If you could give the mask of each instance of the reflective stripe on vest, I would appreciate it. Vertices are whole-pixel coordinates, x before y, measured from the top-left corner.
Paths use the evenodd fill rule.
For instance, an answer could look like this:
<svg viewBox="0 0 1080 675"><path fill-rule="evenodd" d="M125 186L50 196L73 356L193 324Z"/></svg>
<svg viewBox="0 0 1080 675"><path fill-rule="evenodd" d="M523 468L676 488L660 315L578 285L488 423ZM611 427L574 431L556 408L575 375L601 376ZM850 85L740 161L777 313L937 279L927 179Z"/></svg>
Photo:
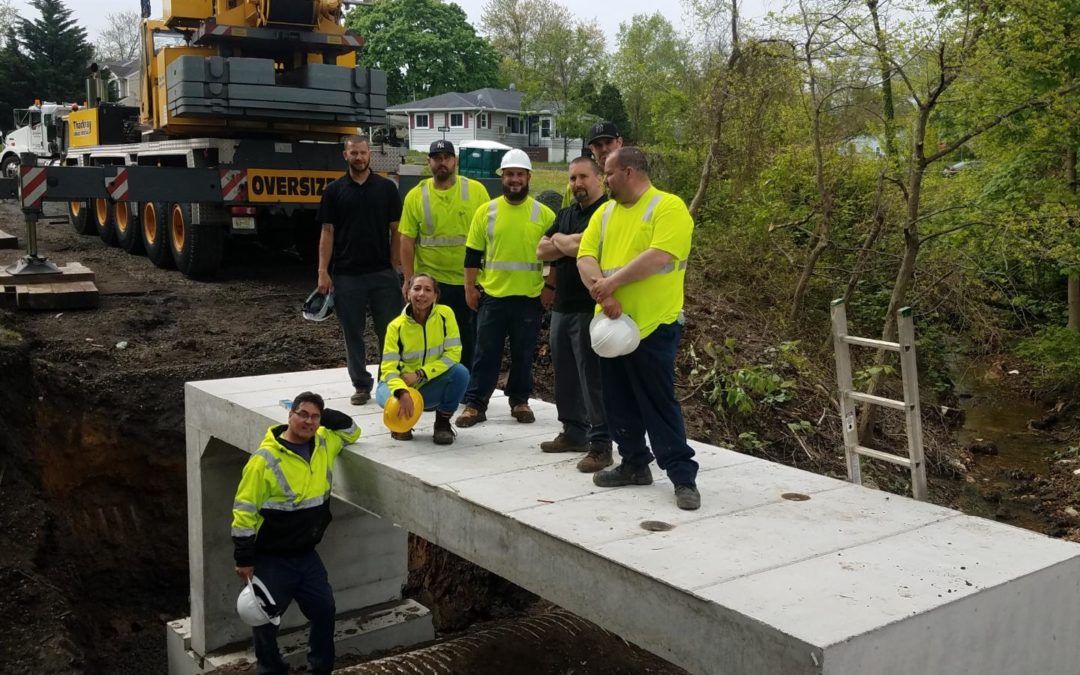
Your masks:
<svg viewBox="0 0 1080 675"><path fill-rule="evenodd" d="M462 236L456 237L435 237L435 227L429 189L429 183L426 181L421 184L421 197L424 219L428 236L420 236L419 243L423 246L439 247L462 246L466 245L466 237ZM468 179L459 176L458 181L461 186L461 198L464 204L468 202L469 194Z"/></svg>
<svg viewBox="0 0 1080 675"><path fill-rule="evenodd" d="M613 201L608 204L602 215L600 239L597 248L597 261L602 260L602 248L611 214L617 204ZM653 274L666 274L687 269L688 260L674 261L664 265ZM657 206L662 199L662 195L655 195L650 201L642 218L643 223L650 222ZM601 270L604 277L610 277L624 267L618 267L606 268Z"/></svg>
<svg viewBox="0 0 1080 675"><path fill-rule="evenodd" d="M515 271L542 271L543 263L507 262L485 260L484 270ZM489 250L493 245L498 206L498 200L492 200L488 212L487 243ZM532 222L538 222L541 212L541 202L534 200L531 216Z"/></svg>
<svg viewBox="0 0 1080 675"><path fill-rule="evenodd" d="M263 457L268 467L274 475L278 483L279 488L287 501L289 505L296 499L296 495L289 484L280 465L280 461L268 450L260 448L253 454ZM271 508L268 502L263 508ZM285 510L283 509L274 509L277 510Z"/></svg>

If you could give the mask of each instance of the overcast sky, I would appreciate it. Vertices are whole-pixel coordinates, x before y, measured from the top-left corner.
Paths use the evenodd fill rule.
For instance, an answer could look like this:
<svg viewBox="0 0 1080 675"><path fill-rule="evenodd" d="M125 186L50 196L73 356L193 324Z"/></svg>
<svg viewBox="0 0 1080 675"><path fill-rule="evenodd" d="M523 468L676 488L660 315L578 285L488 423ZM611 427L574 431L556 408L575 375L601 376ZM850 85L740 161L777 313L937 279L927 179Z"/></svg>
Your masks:
<svg viewBox="0 0 1080 675"><path fill-rule="evenodd" d="M677 29L686 27L680 0L667 0L663 2L652 0L591 0L587 2L575 2L571 0L559 0L582 19L596 19L608 37L608 50L613 50L620 22L627 22L636 14L648 14L660 10ZM111 13L129 10L138 12L140 7L139 0L65 0L67 5L86 29L91 41L95 41L98 33L105 24L105 16ZM768 10L779 11L783 4L783 0L742 0L741 15L749 20L762 17ZM486 0L459 0L455 3L463 8L474 26L479 26L481 12ZM37 14L26 0L14 0L13 4L19 12L28 18ZM160 16L162 4L160 0L151 0L153 16Z"/></svg>

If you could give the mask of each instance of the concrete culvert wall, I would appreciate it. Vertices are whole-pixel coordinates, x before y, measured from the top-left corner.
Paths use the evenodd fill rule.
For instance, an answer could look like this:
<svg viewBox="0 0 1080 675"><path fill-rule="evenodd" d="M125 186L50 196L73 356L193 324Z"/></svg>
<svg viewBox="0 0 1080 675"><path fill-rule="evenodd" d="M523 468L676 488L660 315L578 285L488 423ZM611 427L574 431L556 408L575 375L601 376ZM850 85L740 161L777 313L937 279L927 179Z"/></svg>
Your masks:
<svg viewBox="0 0 1080 675"><path fill-rule="evenodd" d="M593 675L612 675L630 673L653 673L659 675L682 675L686 672L626 642L617 636L563 609L555 608L536 615L513 619L420 649L334 671L339 675L440 675L444 674L495 675L550 675L556 673L577 673Z"/></svg>

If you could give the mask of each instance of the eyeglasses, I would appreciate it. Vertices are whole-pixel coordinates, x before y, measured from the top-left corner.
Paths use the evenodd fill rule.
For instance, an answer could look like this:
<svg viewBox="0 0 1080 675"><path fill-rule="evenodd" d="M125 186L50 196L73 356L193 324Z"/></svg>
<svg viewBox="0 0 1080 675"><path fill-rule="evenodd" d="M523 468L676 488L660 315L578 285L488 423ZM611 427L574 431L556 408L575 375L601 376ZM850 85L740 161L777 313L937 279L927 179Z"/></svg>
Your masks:
<svg viewBox="0 0 1080 675"><path fill-rule="evenodd" d="M302 410L297 410L295 411L289 411L293 414L297 415L301 419L306 422L311 421L317 422L321 420L321 413L316 413L312 414Z"/></svg>

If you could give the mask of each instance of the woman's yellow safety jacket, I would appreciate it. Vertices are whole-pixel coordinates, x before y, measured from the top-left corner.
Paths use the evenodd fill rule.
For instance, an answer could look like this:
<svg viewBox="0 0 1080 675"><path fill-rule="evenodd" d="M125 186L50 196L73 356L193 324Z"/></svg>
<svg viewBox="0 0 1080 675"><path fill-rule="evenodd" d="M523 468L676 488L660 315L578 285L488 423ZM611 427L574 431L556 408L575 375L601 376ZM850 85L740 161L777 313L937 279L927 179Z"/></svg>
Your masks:
<svg viewBox="0 0 1080 675"><path fill-rule="evenodd" d="M444 373L461 360L461 341L458 325L452 308L434 303L425 323L420 325L413 317L410 304L387 327L381 363L381 381L386 383L392 394L406 387L402 374L423 369L428 382Z"/></svg>

